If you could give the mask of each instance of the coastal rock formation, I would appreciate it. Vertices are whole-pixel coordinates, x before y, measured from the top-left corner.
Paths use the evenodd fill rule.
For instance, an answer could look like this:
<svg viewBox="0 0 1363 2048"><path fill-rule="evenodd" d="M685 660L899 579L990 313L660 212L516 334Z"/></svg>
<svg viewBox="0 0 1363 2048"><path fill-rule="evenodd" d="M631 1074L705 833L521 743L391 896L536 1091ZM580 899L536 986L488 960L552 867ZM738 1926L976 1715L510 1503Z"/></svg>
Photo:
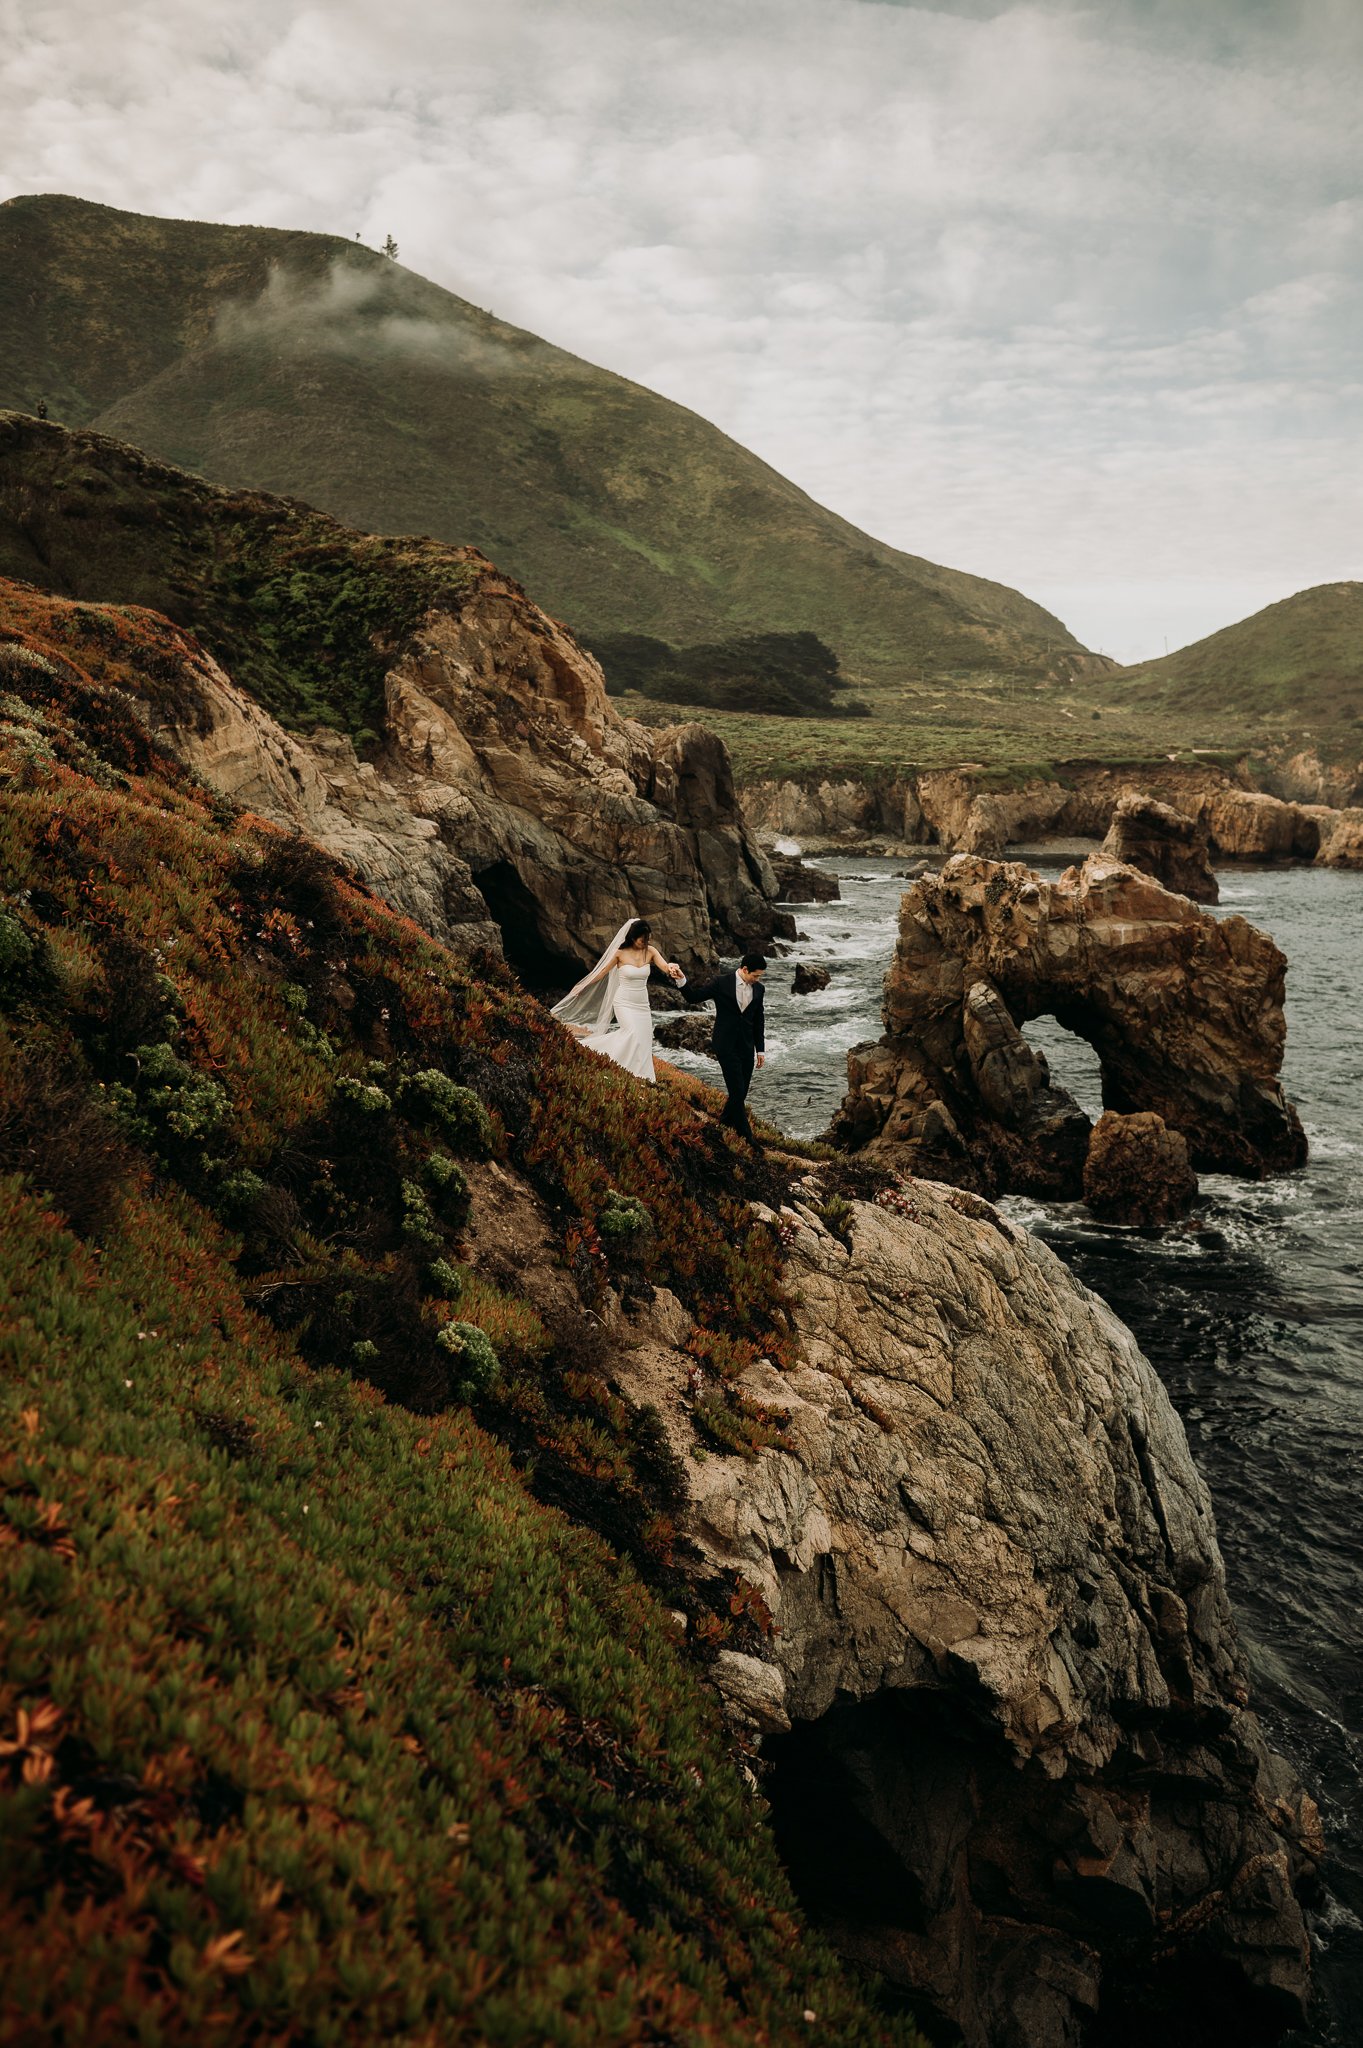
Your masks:
<svg viewBox="0 0 1363 2048"><path fill-rule="evenodd" d="M785 1372L761 1358L741 1372L728 1393L780 1427L779 1447L693 1459L697 1374L683 1347L690 1320L671 1295L611 1324L614 1385L659 1412L685 1478L677 1519L691 1571L735 1574L764 1633L744 1648L721 1651L712 1674L738 1724L764 1740L777 1833L806 1905L847 1954L887 1975L976 2048L1068 2048L1163 1976L1254 2030L1294 2019L1306 1992L1307 1950L1294 1884L1321 1850L1314 1808L1264 1742L1250 1711L1209 1501L1171 1403L1128 1332L1047 1249L977 1199L940 1186L901 1182L871 1203L851 1201L836 1237L819 1220L817 1190L775 1219L786 1239L797 1359Z"/></svg>
<svg viewBox="0 0 1363 2048"><path fill-rule="evenodd" d="M819 991L829 986L831 979L830 969L822 966L799 963L795 969L792 985L792 994L806 994Z"/></svg>
<svg viewBox="0 0 1363 2048"><path fill-rule="evenodd" d="M1198 1182L1189 1162L1187 1143L1179 1132L1168 1129L1161 1117L1148 1112L1127 1115L1106 1110L1094 1126L1083 1168L1083 1195L1088 1207L1105 1222L1155 1224L1167 1222L1187 1213L1198 1193Z"/></svg>
<svg viewBox="0 0 1363 2048"><path fill-rule="evenodd" d="M1226 857L1247 860L1313 858L1319 847L1319 829L1300 807L1259 791L1227 790L1207 798L1200 807L1216 851Z"/></svg>
<svg viewBox="0 0 1363 2048"><path fill-rule="evenodd" d="M143 624L162 641L162 680L144 698L148 720L162 744L214 788L276 822L299 829L350 862L376 891L446 943L504 950L533 983L561 980L595 958L614 930L632 914L649 918L688 970L713 958L715 947L760 944L778 927L775 878L742 819L723 742L694 723L654 734L613 711L595 661L488 564L481 565L474 588L457 611L433 611L410 636L386 675L382 742L373 760L361 760L343 734L287 732L188 637L148 614Z"/></svg>
<svg viewBox="0 0 1363 2048"><path fill-rule="evenodd" d="M693 1012L673 1015L656 1019L654 1029L655 1044L665 1049L683 1050L702 1056L711 1057L714 1022L712 1015Z"/></svg>
<svg viewBox="0 0 1363 2048"><path fill-rule="evenodd" d="M841 900L841 887L836 875L807 864L800 858L774 851L768 857L778 885L778 902L801 904Z"/></svg>
<svg viewBox="0 0 1363 2048"><path fill-rule="evenodd" d="M1324 766L1315 755L1297 754L1282 767L1262 771L1268 789L1250 788L1247 768L1230 771L1216 763L1184 761L1137 769L1089 763L1066 764L1062 779L1033 780L1007 789L988 786L982 766L969 763L888 782L757 782L741 792L745 814L762 842L789 831L810 851L883 842L935 843L954 851L1000 856L1008 845L1050 836L1104 839L1121 804L1130 797L1164 805L1207 829L1211 851L1226 859L1314 859L1323 865L1358 866L1363 827L1356 806L1361 779L1357 769Z"/></svg>
<svg viewBox="0 0 1363 2048"><path fill-rule="evenodd" d="M1105 1106L1121 1112L1151 1111L1184 1137L1194 1169L1256 1175L1301 1164L1307 1143L1277 1080L1284 1050L1284 956L1269 938L1239 917L1218 921L1135 870L1098 853L1049 884L1025 867L958 855L905 891L896 951L885 985L883 1040L848 1053L850 1089L834 1128L839 1141L968 1187L1080 1194L1087 1143L1071 1100L1052 1089L1042 1060L1023 1042L1018 1026L1046 1013L1089 1042L1101 1061Z"/></svg>
<svg viewBox="0 0 1363 2048"><path fill-rule="evenodd" d="M854 779L802 783L789 778L776 781L760 781L746 787L741 795L745 818L765 845L779 838L793 838L810 851L833 849L841 843L858 844L877 837L916 844L925 829L912 782L869 783Z"/></svg>
<svg viewBox="0 0 1363 2048"><path fill-rule="evenodd" d="M1142 794L1128 794L1119 799L1101 851L1111 858L1134 867L1158 880L1163 886L1196 902L1214 903L1219 900L1219 886L1209 863L1209 831L1204 823Z"/></svg>
<svg viewBox="0 0 1363 2048"><path fill-rule="evenodd" d="M1363 807L1327 811L1324 817L1318 817L1320 843L1316 858L1318 864L1354 870L1363 869ZM1314 815L1319 807L1311 807Z"/></svg>

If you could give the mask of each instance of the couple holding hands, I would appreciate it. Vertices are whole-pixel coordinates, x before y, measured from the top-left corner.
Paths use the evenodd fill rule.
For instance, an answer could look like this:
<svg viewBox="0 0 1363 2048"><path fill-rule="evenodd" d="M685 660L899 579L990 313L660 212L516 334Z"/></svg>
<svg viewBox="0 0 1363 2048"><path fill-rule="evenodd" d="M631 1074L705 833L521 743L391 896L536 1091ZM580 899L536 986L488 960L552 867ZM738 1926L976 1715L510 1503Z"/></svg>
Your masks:
<svg viewBox="0 0 1363 2048"><path fill-rule="evenodd" d="M604 1054L642 1080L653 1083L652 1014L648 996L648 975L654 965L681 987L687 979L678 965L665 959L651 941L650 926L636 918L623 925L594 968L551 1011L587 1048ZM755 1067L762 1066L765 1054L763 977L768 963L760 953L747 953L738 968L688 990L688 1001L714 1001L715 1017L712 1048L725 1080L727 1098L720 1122L754 1143L745 1102Z"/></svg>

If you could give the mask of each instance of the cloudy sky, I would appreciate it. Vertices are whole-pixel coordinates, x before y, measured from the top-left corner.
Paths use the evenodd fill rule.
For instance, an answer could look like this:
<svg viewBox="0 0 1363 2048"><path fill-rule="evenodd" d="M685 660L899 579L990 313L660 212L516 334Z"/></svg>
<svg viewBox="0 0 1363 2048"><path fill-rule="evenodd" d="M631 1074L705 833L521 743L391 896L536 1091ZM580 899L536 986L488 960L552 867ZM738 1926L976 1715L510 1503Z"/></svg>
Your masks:
<svg viewBox="0 0 1363 2048"><path fill-rule="evenodd" d="M696 408L863 528L915 552L1015 584L1054 608L1087 643L1129 660L1162 652L1311 583L1363 576L1363 193L1360 176L1363 9L1358 0L941 0L368 0L50 0L0 0L0 193L62 191L141 211L398 238L403 261L481 305Z"/></svg>

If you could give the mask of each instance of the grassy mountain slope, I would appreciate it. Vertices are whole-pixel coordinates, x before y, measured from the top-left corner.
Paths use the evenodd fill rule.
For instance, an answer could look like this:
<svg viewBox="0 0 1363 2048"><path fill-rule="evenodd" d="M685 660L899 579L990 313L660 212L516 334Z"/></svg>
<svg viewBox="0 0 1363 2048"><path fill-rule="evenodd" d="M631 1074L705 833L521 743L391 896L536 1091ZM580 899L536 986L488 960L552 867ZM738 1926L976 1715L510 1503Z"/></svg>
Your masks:
<svg viewBox="0 0 1363 2048"><path fill-rule="evenodd" d="M283 723L297 728L329 723L359 737L380 725L384 672L397 646L426 611L442 607L457 610L489 566L478 554L422 539L388 539L355 532L301 505L259 493L227 491L97 434L71 432L21 414L0 413L0 573L81 600L145 606L196 632L216 659Z"/></svg>
<svg viewBox="0 0 1363 2048"><path fill-rule="evenodd" d="M361 738L375 727L385 667L407 630L427 607L458 607L488 566L480 555L427 540L389 539L359 533L297 503L210 484L92 431L74 432L20 413L0 414L0 572L83 601L143 604L194 630L230 673L287 725L334 724ZM881 692L874 717L856 720L759 716L705 710L704 717L728 742L739 774L832 772L881 775L973 759L1012 775L1076 757L1143 761L1219 733L1218 721L1123 704L1106 680L1101 715L1092 710L1093 686L997 676L966 689L938 680L904 693ZM624 696L620 708L661 724L695 714L683 706Z"/></svg>
<svg viewBox="0 0 1363 2048"><path fill-rule="evenodd" d="M1295 733L1306 730L1359 751L1363 746L1363 583L1345 582L1312 587L1158 660L1122 672L1115 687L1160 705L1190 712L1223 713L1230 710L1268 726L1279 724Z"/></svg>
<svg viewBox="0 0 1363 2048"><path fill-rule="evenodd" d="M668 1467L648 1418L609 1394L584 1321L553 1329L471 1243L513 1177L550 1205L586 1299L601 1279L666 1282L694 1307L711 1345L781 1344L778 1243L733 1196L719 1134L665 1098L646 1103L557 1032L493 967L483 980L363 892L317 850L231 811L156 752L119 684L134 672L171 687L181 636L133 607L102 611L9 585L0 591L0 1115L0 2034L36 2042L787 2043L819 2037L849 2044L884 2039L880 2023L798 1920L757 1800L739 1777L710 1699L646 1583L692 1607L691 1644L761 1644L749 1603L669 1583Z"/></svg>
<svg viewBox="0 0 1363 2048"><path fill-rule="evenodd" d="M897 552L839 519L693 413L514 328L366 249L334 237L149 219L63 197L24 197L0 206L0 403L30 410L42 396L68 424L92 424L219 481L294 495L368 531L420 533L480 547L580 634L643 630L675 643L718 639L735 630L813 630L836 649L854 683L893 686L932 671L1049 673L1079 646L1057 620L1013 590Z"/></svg>

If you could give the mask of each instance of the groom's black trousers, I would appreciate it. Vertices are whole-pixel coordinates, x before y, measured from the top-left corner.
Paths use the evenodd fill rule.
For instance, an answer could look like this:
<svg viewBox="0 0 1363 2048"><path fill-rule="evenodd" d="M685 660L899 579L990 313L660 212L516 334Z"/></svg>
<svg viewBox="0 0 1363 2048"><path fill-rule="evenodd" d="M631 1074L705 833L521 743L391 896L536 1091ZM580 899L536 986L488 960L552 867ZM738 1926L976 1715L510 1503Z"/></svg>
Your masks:
<svg viewBox="0 0 1363 2048"><path fill-rule="evenodd" d="M751 1139L753 1135L746 1108L746 1099L755 1069L755 1053L751 1047L737 1047L717 1054L727 1092L727 1100L719 1121L737 1132L740 1136Z"/></svg>

